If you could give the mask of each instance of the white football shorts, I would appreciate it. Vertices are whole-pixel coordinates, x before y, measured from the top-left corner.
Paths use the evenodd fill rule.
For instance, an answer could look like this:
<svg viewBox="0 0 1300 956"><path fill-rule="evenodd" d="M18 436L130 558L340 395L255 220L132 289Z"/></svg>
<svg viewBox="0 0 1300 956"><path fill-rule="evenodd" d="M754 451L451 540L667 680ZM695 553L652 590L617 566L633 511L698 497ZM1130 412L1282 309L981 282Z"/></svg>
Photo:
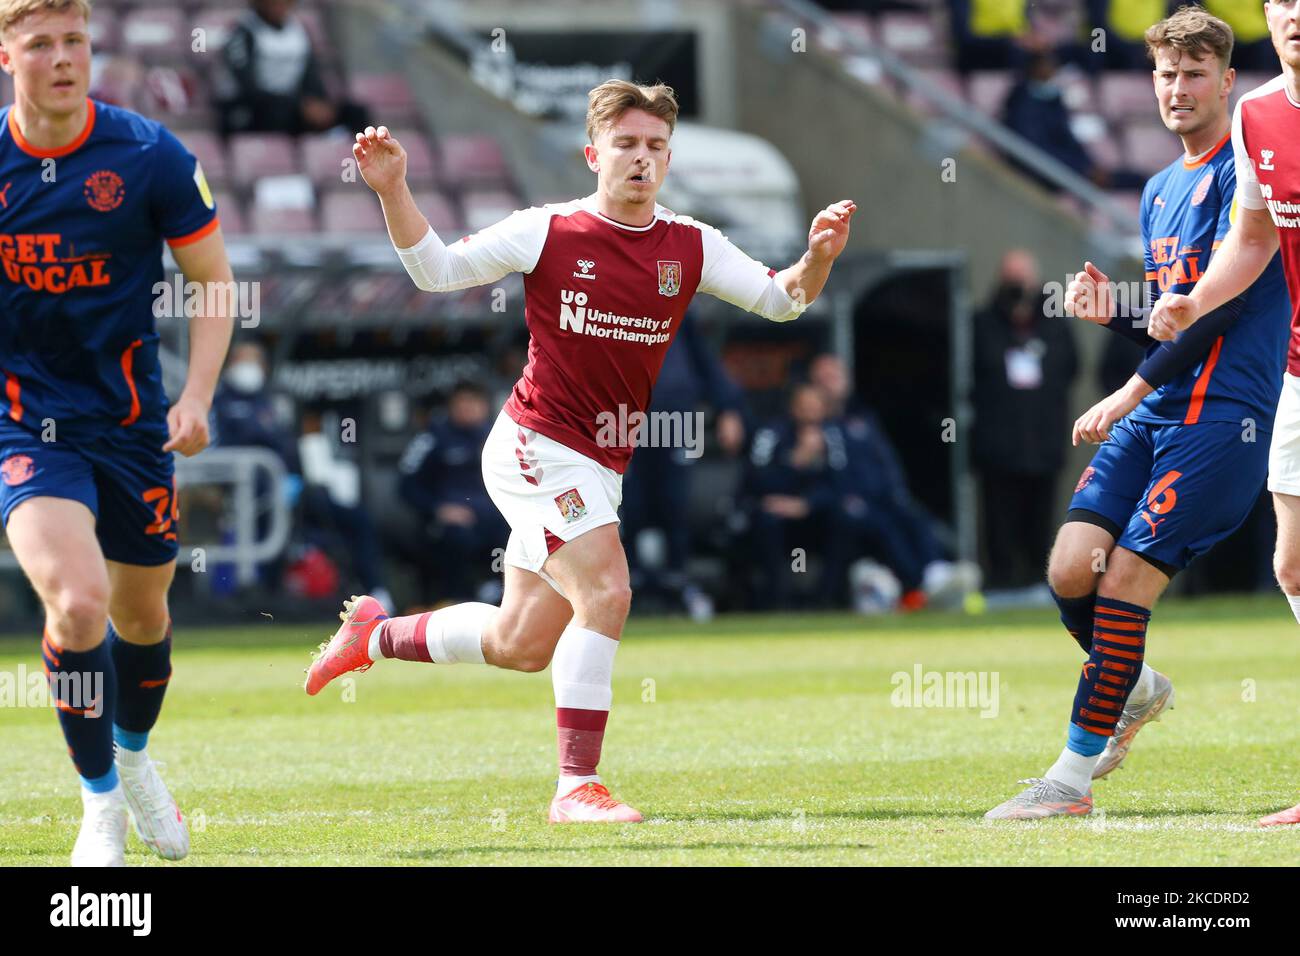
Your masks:
<svg viewBox="0 0 1300 956"><path fill-rule="evenodd" d="M1274 423L1270 449L1268 487L1271 492L1300 496L1300 378L1286 373Z"/></svg>
<svg viewBox="0 0 1300 956"><path fill-rule="evenodd" d="M482 454L482 471L486 490L511 529L504 556L508 564L539 574L563 595L563 591L541 568L550 554L563 543L597 527L619 522L617 511L622 497L622 475L582 454L531 429L520 426L502 410L488 436Z"/></svg>

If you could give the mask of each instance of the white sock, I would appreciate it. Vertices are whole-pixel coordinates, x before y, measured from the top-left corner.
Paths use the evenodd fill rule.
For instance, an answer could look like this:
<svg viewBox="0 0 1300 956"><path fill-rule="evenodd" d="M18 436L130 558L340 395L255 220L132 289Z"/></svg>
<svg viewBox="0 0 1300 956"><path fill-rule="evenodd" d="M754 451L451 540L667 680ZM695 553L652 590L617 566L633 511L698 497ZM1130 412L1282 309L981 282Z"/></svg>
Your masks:
<svg viewBox="0 0 1300 956"><path fill-rule="evenodd" d="M1066 747L1053 765L1046 773L1045 778L1063 784L1082 794L1088 793L1091 787L1091 775L1101 757L1101 753L1090 757L1077 754Z"/></svg>
<svg viewBox="0 0 1300 956"><path fill-rule="evenodd" d="M1300 595L1285 595L1292 610L1298 622L1300 622Z"/></svg>
<svg viewBox="0 0 1300 956"><path fill-rule="evenodd" d="M466 602L434 611L428 618L425 628L425 642L432 660L439 664L472 663L484 664L485 659L482 647L482 635L487 626L499 610L496 606L478 602Z"/></svg>
<svg viewBox="0 0 1300 956"><path fill-rule="evenodd" d="M557 789L556 796L561 797L565 796L579 786L589 782L600 783L601 779L599 775L585 776L570 776L560 775L557 782Z"/></svg>
<svg viewBox="0 0 1300 956"><path fill-rule="evenodd" d="M553 656L551 666L554 692L557 707L608 711L612 704L612 668L619 642L594 631L570 624L562 633Z"/></svg>
<svg viewBox="0 0 1300 956"><path fill-rule="evenodd" d="M1139 707L1150 700L1154 692L1155 673L1144 660L1139 676L1132 689L1125 705L1126 709Z"/></svg>
<svg viewBox="0 0 1300 956"><path fill-rule="evenodd" d="M369 638L367 652L368 656L373 663L383 659L380 649L380 640L384 627L389 621L383 620L373 629Z"/></svg>

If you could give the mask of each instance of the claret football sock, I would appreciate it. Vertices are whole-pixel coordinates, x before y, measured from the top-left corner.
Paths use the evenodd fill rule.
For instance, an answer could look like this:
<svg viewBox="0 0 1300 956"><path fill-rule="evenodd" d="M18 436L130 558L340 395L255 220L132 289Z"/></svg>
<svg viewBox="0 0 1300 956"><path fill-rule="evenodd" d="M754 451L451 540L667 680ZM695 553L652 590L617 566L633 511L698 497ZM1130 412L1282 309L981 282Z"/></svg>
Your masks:
<svg viewBox="0 0 1300 956"><path fill-rule="evenodd" d="M98 793L111 791L119 784L114 763L113 719L117 690L112 657L106 643L102 642L92 650L77 652L59 647L47 633L42 642L43 663L57 711L58 719L72 759L85 789Z"/></svg>
<svg viewBox="0 0 1300 956"><path fill-rule="evenodd" d="M482 634L499 609L492 605L476 602L466 602L424 614L393 618L381 623L370 635L369 658L374 661L386 658L444 664L485 662L482 646Z"/></svg>
<svg viewBox="0 0 1300 956"><path fill-rule="evenodd" d="M106 642L110 651L117 679L118 688L113 731L114 740L118 747L132 751L145 750L149 734L158 719L172 671L171 665L172 631L169 621L163 641L152 645L132 644L123 639L109 623Z"/></svg>
<svg viewBox="0 0 1300 956"><path fill-rule="evenodd" d="M1080 597L1064 597L1049 588L1051 594L1060 611L1060 618L1067 631L1087 654L1091 651L1095 606L1097 598L1096 592Z"/></svg>
<svg viewBox="0 0 1300 956"><path fill-rule="evenodd" d="M557 740L560 776L558 789L561 795L586 782L599 782L597 772L609 710L612 704L612 668L619 642L589 629L571 624L565 628L557 645L551 664L557 716Z"/></svg>

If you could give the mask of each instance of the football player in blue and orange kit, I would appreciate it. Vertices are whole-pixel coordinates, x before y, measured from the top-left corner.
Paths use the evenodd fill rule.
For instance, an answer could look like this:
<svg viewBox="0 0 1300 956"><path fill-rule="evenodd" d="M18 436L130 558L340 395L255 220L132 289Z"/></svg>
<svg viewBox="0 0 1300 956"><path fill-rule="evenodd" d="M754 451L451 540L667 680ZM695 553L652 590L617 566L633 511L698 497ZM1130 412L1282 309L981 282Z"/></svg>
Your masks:
<svg viewBox="0 0 1300 956"><path fill-rule="evenodd" d="M1066 629L1087 655L1071 711L1066 748L1042 779L985 815L994 819L1031 819L1092 811L1091 781L1110 772L1122 762L1138 729L1173 704L1173 683L1144 662L1146 634L1152 608L1175 574L1240 526L1255 506L1268 474L1269 438L1282 385L1291 310L1280 259L1275 258L1252 287L1169 343L1149 338L1145 322L1118 313L1107 277L1089 262L1066 289L1065 311L1135 339L1147 347L1146 357L1127 385L1086 412L1074 425L1074 441L1103 442L1083 474L1049 560L1048 579ZM1237 183L1228 104L1236 74L1229 66L1234 37L1228 25L1199 7L1185 7L1148 30L1146 39L1162 121L1183 140L1184 156L1150 179L1142 195L1141 216L1148 304L1164 293L1191 291L1232 225Z"/></svg>
<svg viewBox="0 0 1300 956"><path fill-rule="evenodd" d="M206 447L208 411L231 334L229 308L189 318L190 368L183 392L169 409L162 385L154 317L155 285L163 282L162 243L167 242L187 281L234 288L212 198L195 158L159 123L88 98L91 61L87 0L0 0L0 66L14 78L14 103L0 112L0 515L16 557L45 608L43 656L62 730L82 784L83 822L71 858L75 865L122 865L129 812L143 841L165 859L180 859L190 848L185 822L144 749L171 674L171 628L166 596L176 568L178 514L171 453L194 455Z"/></svg>

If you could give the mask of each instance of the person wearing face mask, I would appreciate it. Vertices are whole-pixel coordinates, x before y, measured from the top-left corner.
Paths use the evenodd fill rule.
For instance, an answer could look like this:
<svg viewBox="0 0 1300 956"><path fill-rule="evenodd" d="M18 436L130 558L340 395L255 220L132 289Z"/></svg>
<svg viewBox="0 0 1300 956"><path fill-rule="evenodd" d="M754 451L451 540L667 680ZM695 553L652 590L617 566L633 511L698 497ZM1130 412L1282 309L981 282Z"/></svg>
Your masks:
<svg viewBox="0 0 1300 956"><path fill-rule="evenodd" d="M1046 316L1038 264L1030 252L1012 249L1003 259L997 286L988 305L975 316L975 360L973 402L975 411L973 463L981 478L986 582L991 589L1027 586L1040 580L1042 563L1050 547L1057 478L1065 458L1069 390L1079 368L1072 331L1061 319Z"/></svg>

